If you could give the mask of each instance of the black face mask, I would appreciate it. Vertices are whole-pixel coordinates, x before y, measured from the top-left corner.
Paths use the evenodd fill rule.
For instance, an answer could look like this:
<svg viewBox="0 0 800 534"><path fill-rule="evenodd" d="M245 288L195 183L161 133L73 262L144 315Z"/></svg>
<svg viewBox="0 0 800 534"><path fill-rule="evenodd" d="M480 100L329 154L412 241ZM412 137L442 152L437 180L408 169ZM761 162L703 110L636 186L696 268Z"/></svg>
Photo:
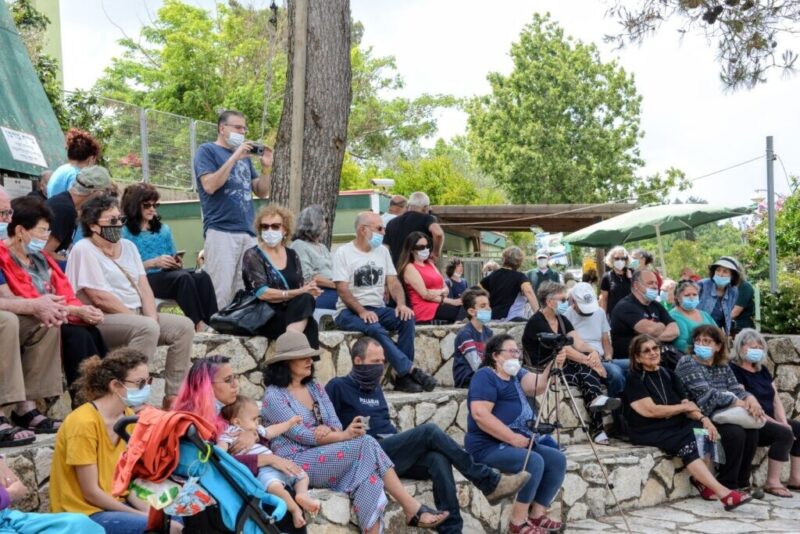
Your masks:
<svg viewBox="0 0 800 534"><path fill-rule="evenodd" d="M111 243L115 243L119 242L122 237L121 231L122 227L120 226L100 226L100 230L97 234L107 241Z"/></svg>
<svg viewBox="0 0 800 534"><path fill-rule="evenodd" d="M358 384L360 389L366 392L371 392L378 387L383 376L384 372L384 364L366 364L358 365L354 364L350 373L351 378Z"/></svg>

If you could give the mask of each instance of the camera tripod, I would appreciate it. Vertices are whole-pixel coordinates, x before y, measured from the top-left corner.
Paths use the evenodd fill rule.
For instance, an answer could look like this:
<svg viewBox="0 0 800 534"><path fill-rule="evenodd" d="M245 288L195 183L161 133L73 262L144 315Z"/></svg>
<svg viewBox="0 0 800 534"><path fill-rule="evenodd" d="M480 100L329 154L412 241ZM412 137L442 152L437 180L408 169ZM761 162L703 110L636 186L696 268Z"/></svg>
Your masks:
<svg viewBox="0 0 800 534"><path fill-rule="evenodd" d="M543 421L542 416L545 407L540 405L536 411L536 418L528 422L528 426L534 434L548 434L556 430L556 442L560 445L560 426L558 410L560 401L559 396L559 386L563 387L567 394L565 398L578 421L578 426L588 438L589 444L603 477L606 489L612 496L616 507L623 520L627 532L631 534L632 531L626 515L622 509L606 470L599 456L597 449L586 422L577 406L576 402L566 378L562 367L556 367L555 355L564 347L560 346L554 353L550 366L550 372L548 378L549 383L548 388L554 392L555 402L555 408L548 413L555 413L555 422ZM526 470L535 440L531 439L529 444L525 461L522 470ZM536 374L535 386L534 391L538 390L538 381L540 374L537 369L529 368L530 371ZM545 401L548 395L545 391Z"/></svg>

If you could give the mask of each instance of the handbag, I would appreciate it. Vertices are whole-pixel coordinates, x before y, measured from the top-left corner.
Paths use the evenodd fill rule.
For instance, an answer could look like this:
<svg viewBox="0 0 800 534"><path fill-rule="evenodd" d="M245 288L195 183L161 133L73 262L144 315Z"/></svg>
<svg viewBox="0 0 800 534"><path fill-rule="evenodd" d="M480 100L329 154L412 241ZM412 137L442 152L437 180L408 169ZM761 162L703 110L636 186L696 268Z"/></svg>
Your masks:
<svg viewBox="0 0 800 534"><path fill-rule="evenodd" d="M754 417L744 408L740 406L736 406L720 410L714 413L711 418L714 423L721 424L734 424L746 429L760 429L765 425L766 419L759 420Z"/></svg>
<svg viewBox="0 0 800 534"><path fill-rule="evenodd" d="M239 289L232 302L228 306L214 314L210 319L209 324L213 329L222 334L245 336L257 336L257 330L268 322L273 316L275 312L269 304L257 297L254 293Z"/></svg>

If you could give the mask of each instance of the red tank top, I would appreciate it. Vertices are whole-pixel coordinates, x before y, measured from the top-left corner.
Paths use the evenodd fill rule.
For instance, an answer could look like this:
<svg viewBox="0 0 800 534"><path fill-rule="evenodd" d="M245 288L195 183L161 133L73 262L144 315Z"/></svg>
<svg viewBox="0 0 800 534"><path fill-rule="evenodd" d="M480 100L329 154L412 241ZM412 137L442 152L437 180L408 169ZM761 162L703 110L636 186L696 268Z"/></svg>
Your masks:
<svg viewBox="0 0 800 534"><path fill-rule="evenodd" d="M411 306L417 321L429 321L433 319L440 304L439 302L424 300L413 288L410 284L406 284L407 292L409 296ZM423 266L416 263L410 263L407 268L413 267L418 271L427 290L433 290L444 288L444 279L434 264L426 262Z"/></svg>

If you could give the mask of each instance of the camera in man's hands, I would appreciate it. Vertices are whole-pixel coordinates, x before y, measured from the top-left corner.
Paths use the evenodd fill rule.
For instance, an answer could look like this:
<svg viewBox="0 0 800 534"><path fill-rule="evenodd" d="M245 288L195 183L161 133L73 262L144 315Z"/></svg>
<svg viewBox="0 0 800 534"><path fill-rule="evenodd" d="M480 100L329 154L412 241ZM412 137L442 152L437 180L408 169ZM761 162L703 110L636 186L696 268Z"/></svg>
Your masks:
<svg viewBox="0 0 800 534"><path fill-rule="evenodd" d="M253 155L255 155L260 156L264 154L265 150L265 145L261 143L251 142L250 143L252 146L249 153Z"/></svg>

